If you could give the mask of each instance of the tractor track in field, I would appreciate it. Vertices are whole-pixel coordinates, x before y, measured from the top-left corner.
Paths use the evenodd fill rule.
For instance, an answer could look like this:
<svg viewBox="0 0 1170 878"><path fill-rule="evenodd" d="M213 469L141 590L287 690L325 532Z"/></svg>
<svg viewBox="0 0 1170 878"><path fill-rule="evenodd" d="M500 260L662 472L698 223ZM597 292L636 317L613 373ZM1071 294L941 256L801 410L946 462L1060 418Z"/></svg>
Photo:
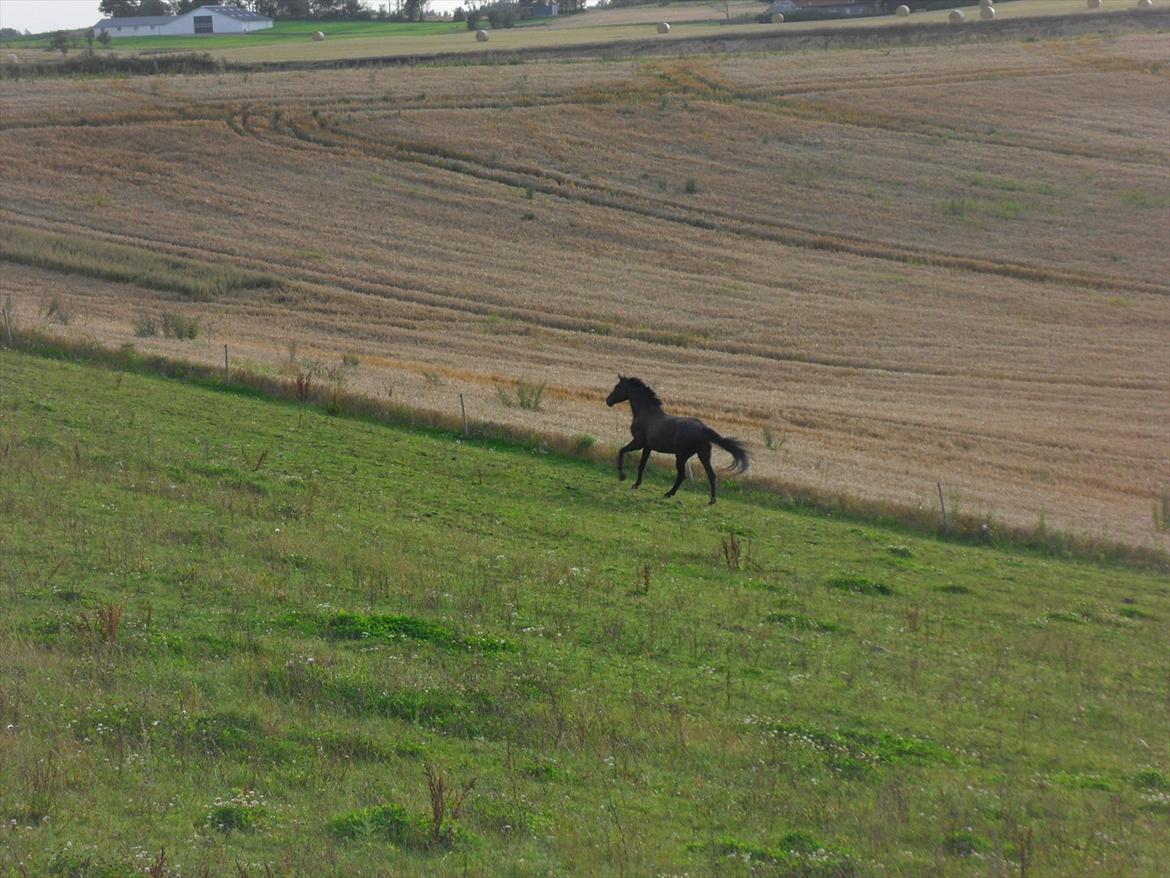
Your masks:
<svg viewBox="0 0 1170 878"><path fill-rule="evenodd" d="M18 215L22 226L61 233L83 231L92 237L118 244L137 246L171 255L206 261L208 257L246 269L272 273L296 283L314 285L331 291L372 297L380 301L392 301L435 311L439 315L459 315L483 318L504 318L547 330L587 335L596 333L596 319L551 314L546 310L521 307L503 300L467 300L441 290L366 280L359 276L302 267L290 269L286 261L244 256L230 250L184 244L174 240L119 232L53 219L5 205L0 215ZM1039 376L997 371L974 372L969 369L886 364L833 356L815 356L743 342L712 343L707 340L688 338L684 345L677 340L678 332L611 328L610 337L628 343L684 348L718 356L746 357L759 360L870 374L912 375L930 378L962 378L1020 386L1050 386L1105 389L1126 392L1160 391L1161 383L1136 380L1069 379L1056 376Z"/></svg>
<svg viewBox="0 0 1170 878"><path fill-rule="evenodd" d="M959 256L949 252L902 245L816 229L769 218L746 216L712 208L699 210L668 199L648 199L642 194L539 167L515 162L490 162L473 154L383 135L376 140L314 119L283 119L280 128L267 129L328 149L347 150L385 160L414 163L509 186L532 189L543 194L674 223L800 248L992 275L1063 286L1170 296L1170 287L1086 272L1056 270L1024 263Z"/></svg>

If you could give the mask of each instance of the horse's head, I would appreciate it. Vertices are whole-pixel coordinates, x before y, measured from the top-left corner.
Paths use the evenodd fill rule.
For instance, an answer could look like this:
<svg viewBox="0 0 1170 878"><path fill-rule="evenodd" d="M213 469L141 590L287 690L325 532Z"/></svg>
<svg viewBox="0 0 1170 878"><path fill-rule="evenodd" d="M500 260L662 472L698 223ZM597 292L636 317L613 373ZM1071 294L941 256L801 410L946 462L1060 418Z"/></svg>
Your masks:
<svg viewBox="0 0 1170 878"><path fill-rule="evenodd" d="M619 403L629 400L628 385L628 379L619 374L619 380L609 395L606 400L607 406L611 407Z"/></svg>

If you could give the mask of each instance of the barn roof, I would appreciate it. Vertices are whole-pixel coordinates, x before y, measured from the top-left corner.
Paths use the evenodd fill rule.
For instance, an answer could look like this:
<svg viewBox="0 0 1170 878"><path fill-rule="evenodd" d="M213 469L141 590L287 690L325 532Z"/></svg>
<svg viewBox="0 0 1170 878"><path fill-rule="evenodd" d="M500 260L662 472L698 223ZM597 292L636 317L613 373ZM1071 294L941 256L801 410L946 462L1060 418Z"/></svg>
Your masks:
<svg viewBox="0 0 1170 878"><path fill-rule="evenodd" d="M182 16L171 15L120 17L103 19L96 24L94 28L145 26L167 24L187 15L197 14L201 12L213 11L225 16L242 21L271 21L270 17L237 6L225 5L204 5L190 11Z"/></svg>
<svg viewBox="0 0 1170 878"><path fill-rule="evenodd" d="M159 16L147 16L119 17L103 19L96 24L95 27L111 27L142 26L163 24L171 22L175 20L177 16L167 15Z"/></svg>
<svg viewBox="0 0 1170 878"><path fill-rule="evenodd" d="M242 21L271 20L269 17L237 6L223 5L208 5L199 7L196 11L215 11L223 15Z"/></svg>

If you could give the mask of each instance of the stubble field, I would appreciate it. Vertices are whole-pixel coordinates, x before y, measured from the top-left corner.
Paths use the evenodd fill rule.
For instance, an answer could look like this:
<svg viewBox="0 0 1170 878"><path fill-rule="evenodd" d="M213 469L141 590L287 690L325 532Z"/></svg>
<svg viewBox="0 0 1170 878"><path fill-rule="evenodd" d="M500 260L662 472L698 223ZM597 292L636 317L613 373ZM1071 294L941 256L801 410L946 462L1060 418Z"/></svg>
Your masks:
<svg viewBox="0 0 1170 878"><path fill-rule="evenodd" d="M454 413L462 393L472 416L620 444L627 416L601 404L619 369L648 379L675 411L697 414L755 445L755 474L816 490L911 506L936 506L939 481L951 510L1158 548L1167 544L1161 509L1170 488L1170 124L1167 113L1170 48L1162 33L980 45L642 60L5 83L0 93L1 293L13 296L18 322L203 361L221 361L226 343L236 365L274 372L313 368L354 390ZM149 319L167 309L199 321L195 340L149 336ZM548 383L539 411L508 405L517 380Z"/></svg>

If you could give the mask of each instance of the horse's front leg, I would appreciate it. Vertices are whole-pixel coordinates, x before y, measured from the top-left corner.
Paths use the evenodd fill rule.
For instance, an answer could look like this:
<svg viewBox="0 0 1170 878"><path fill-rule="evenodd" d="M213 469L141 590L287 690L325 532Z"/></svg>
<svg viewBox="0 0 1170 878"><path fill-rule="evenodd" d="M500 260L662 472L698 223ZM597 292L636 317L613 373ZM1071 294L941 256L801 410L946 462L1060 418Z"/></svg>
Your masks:
<svg viewBox="0 0 1170 878"><path fill-rule="evenodd" d="M632 488L638 488L642 482L643 474L646 465L651 453L651 449L648 447L643 448L641 458L639 463L636 481Z"/></svg>
<svg viewBox="0 0 1170 878"><path fill-rule="evenodd" d="M638 450L643 446L639 440L635 439L620 449L617 456L617 468L620 481L626 478L623 468L623 461L624 455L628 452Z"/></svg>

